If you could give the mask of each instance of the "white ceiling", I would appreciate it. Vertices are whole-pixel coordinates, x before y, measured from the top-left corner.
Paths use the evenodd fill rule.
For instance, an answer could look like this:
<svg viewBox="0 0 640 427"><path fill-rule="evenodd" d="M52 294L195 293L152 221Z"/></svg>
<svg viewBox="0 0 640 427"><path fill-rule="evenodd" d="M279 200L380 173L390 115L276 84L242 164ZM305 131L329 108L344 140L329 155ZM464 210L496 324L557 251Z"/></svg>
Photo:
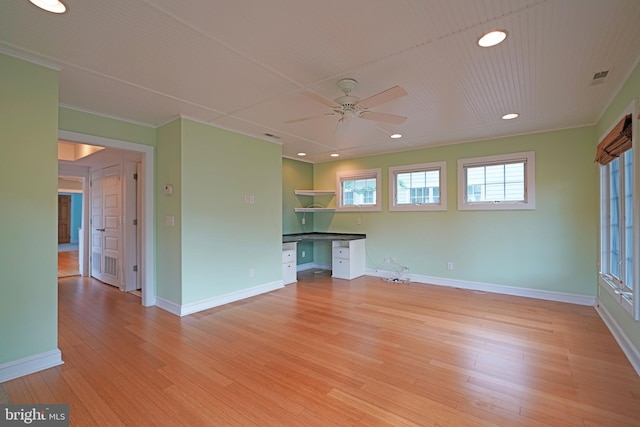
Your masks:
<svg viewBox="0 0 640 427"><path fill-rule="evenodd" d="M0 3L0 52L60 68L60 103L64 106L158 127L179 115L270 141L282 143L284 156L294 158L300 150L309 154L304 160L315 162L331 160L329 154L335 152L345 158L510 135L595 124L640 58L640 0L314 0L66 0L68 11L63 16L41 11L26 0L13 0ZM396 85L406 89L409 95L371 109L409 117L401 126L354 118L344 135L335 135L337 119L333 117L288 124L284 121L327 113L330 108L302 94L309 91L331 100L341 95L335 82L348 76L360 82L352 94L363 99ZM475 40L486 31L497 28L508 30L509 36L503 44L492 48L479 48ZM608 69L609 76L597 85L592 82L593 74ZM504 122L502 114L515 111L521 117ZM389 140L390 133L403 133L401 140Z"/></svg>

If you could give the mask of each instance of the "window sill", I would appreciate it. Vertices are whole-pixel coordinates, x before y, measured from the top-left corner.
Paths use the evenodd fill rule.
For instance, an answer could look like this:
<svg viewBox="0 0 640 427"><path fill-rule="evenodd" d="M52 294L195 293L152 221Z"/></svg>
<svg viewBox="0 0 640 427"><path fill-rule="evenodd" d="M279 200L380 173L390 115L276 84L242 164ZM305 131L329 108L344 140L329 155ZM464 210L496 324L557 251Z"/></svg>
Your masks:
<svg viewBox="0 0 640 427"><path fill-rule="evenodd" d="M599 274L599 283L600 287L608 292L615 301L617 301L624 310L634 318L634 314L632 298L633 298L632 294L628 296L623 293L615 282L605 275Z"/></svg>

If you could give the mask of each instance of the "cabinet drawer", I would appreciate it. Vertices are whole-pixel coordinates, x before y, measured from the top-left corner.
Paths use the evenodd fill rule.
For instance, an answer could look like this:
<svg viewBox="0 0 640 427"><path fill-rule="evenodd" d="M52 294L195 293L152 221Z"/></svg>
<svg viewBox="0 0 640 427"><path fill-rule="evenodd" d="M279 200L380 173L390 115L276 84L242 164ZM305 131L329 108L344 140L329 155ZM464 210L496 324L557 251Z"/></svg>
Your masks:
<svg viewBox="0 0 640 427"><path fill-rule="evenodd" d="M294 250L283 250L282 253L282 263L296 262L296 251Z"/></svg>
<svg viewBox="0 0 640 427"><path fill-rule="evenodd" d="M348 260L343 258L334 258L332 264L332 277L350 280L351 279L350 268L350 264Z"/></svg>
<svg viewBox="0 0 640 427"><path fill-rule="evenodd" d="M334 259L335 258L349 259L350 257L350 251L348 247L333 247L332 255Z"/></svg>
<svg viewBox="0 0 640 427"><path fill-rule="evenodd" d="M283 283L286 285L297 281L297 267L295 262L288 263L282 263L282 273Z"/></svg>

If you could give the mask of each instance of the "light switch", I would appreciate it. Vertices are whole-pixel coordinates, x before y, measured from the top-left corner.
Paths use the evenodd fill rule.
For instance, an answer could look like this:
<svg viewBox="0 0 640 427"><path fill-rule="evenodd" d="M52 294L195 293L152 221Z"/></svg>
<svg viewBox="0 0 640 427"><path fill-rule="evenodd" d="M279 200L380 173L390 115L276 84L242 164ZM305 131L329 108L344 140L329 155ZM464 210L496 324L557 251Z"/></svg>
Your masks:
<svg viewBox="0 0 640 427"><path fill-rule="evenodd" d="M165 225L170 226L174 226L175 224L175 217L173 216L165 216Z"/></svg>

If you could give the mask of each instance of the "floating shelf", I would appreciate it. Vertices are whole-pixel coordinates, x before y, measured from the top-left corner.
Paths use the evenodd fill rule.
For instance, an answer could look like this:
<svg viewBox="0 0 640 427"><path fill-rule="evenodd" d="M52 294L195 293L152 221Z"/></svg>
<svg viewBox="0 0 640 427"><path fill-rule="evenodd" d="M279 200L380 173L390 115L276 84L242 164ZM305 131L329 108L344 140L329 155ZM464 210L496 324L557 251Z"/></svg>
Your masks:
<svg viewBox="0 0 640 427"><path fill-rule="evenodd" d="M331 195L335 195L335 191L333 190L294 190L294 194L297 195L314 196Z"/></svg>
<svg viewBox="0 0 640 427"><path fill-rule="evenodd" d="M308 207L310 208L294 208L295 213L296 212L331 212L335 211L335 208L326 208L312 207L314 208Z"/></svg>

